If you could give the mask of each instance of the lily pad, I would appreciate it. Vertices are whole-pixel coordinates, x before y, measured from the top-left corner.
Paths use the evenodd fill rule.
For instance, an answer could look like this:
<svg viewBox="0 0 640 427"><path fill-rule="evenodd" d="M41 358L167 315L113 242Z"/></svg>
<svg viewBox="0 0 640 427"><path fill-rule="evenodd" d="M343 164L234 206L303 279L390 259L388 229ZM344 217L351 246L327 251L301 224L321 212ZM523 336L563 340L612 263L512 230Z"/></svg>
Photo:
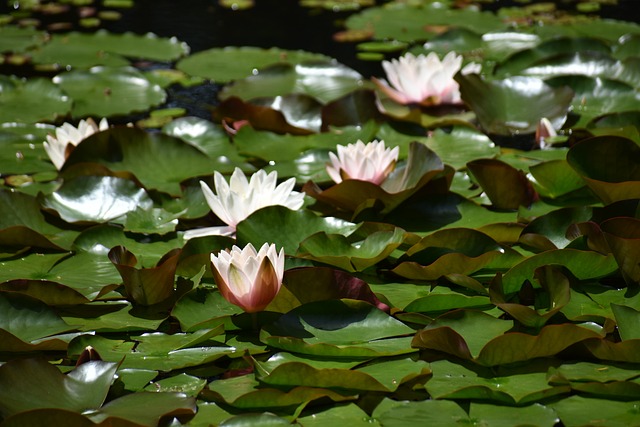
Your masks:
<svg viewBox="0 0 640 427"><path fill-rule="evenodd" d="M49 80L41 78L22 80L0 76L0 122L19 122L26 123L54 121L60 117L66 116L72 110L72 101L66 92Z"/></svg>
<svg viewBox="0 0 640 427"><path fill-rule="evenodd" d="M338 357L365 358L377 355L394 355L410 353L414 351L409 345L413 330L364 301L344 299L340 300L313 302L303 305L282 316L274 323L263 328L260 335L262 342L277 348L310 355Z"/></svg>
<svg viewBox="0 0 640 427"><path fill-rule="evenodd" d="M97 65L110 66L125 66L130 64L127 58L138 59L146 59L158 61L172 61L188 53L189 49L187 45L174 38L168 39L160 38L153 34L139 35L131 33L113 34L102 29L92 34L74 32L54 35L50 41L32 54L33 62L40 64L55 64L61 68L71 67L76 68L90 68Z"/></svg>
<svg viewBox="0 0 640 427"><path fill-rule="evenodd" d="M328 60L326 56L319 54L301 51L291 51L274 48L268 49L262 49L254 47L227 47L210 49L193 54L179 61L177 65L178 69L192 75L207 78L219 83L223 83L251 76L257 70L276 63L295 64L307 60Z"/></svg>
<svg viewBox="0 0 640 427"><path fill-rule="evenodd" d="M131 211L135 211L137 207L150 208L153 202L145 190L139 187L131 180L114 177L85 176L66 181L58 190L44 198L43 207L56 211L66 222L107 222L122 217Z"/></svg>
<svg viewBox="0 0 640 427"><path fill-rule="evenodd" d="M52 80L73 100L72 115L77 118L89 116L107 117L114 115L124 115L145 110L163 103L166 98L166 93L159 85L151 82L137 69L130 67L110 67L96 66L88 70L70 71L59 74Z"/></svg>
<svg viewBox="0 0 640 427"><path fill-rule="evenodd" d="M290 94L307 94L324 104L337 99L361 87L363 83L362 76L356 71L334 61L328 62L305 62L292 65L286 63L265 68L261 68L259 72L245 79L236 81L222 90L219 96L223 100L232 96L239 97L244 100L256 98L275 97Z"/></svg>
<svg viewBox="0 0 640 427"><path fill-rule="evenodd" d="M518 76L507 78L503 80L484 80L476 74L465 75L458 74L456 78L460 85L461 97L471 108L475 113L483 129L488 132L500 135L512 135L516 133L533 133L540 119L545 117L553 123L554 128L560 128L566 117L573 97L573 91L567 87L552 88L540 79L534 77Z"/></svg>
<svg viewBox="0 0 640 427"><path fill-rule="evenodd" d="M73 174L73 165L88 162L101 164L113 171L126 171L132 173L147 189L156 189L177 196L181 195L180 182L189 178L201 175L212 174L215 169L223 172L232 171L232 165L219 163L211 159L195 147L175 137L157 133L149 133L136 128L121 127L94 134L86 139L76 147L66 161L63 173ZM176 157L182 160L176 163Z"/></svg>

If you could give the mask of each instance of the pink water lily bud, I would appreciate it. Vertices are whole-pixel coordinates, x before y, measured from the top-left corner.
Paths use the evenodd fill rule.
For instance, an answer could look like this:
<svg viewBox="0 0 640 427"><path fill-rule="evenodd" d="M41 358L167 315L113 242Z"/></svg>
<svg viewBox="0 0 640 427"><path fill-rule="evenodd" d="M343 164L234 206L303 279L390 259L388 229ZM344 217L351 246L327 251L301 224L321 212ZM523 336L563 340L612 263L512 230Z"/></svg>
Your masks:
<svg viewBox="0 0 640 427"><path fill-rule="evenodd" d="M235 168L229 182L218 172L214 172L215 194L205 182L200 182L202 190L208 205L214 214L228 226L210 227L185 231L184 239L213 235L235 236L236 225L254 212L267 206L281 205L293 210L301 208L304 203L304 193L293 191L295 183L295 178L291 178L277 185L277 172L273 171L268 174L263 170L259 170L248 179L240 168Z"/></svg>
<svg viewBox="0 0 640 427"><path fill-rule="evenodd" d="M277 252L275 244L270 245L265 243L257 253L251 242L242 249L234 245L230 252L222 251L217 255L211 254L212 271L219 290L224 298L231 303L238 306L248 313L254 313L264 310L275 297L281 288L284 272L284 248Z"/></svg>
<svg viewBox="0 0 640 427"><path fill-rule="evenodd" d="M329 155L331 163L326 168L328 174L336 183L340 183L345 179L352 179L372 182L377 185L381 184L393 170L397 161L399 153L399 147L390 148L386 148L384 141L375 140L366 144L359 139L355 144L348 144L347 146L337 145L337 155L332 152Z"/></svg>
<svg viewBox="0 0 640 427"><path fill-rule="evenodd" d="M546 143L546 138L551 138L557 136L557 133L551 122L545 117L540 119L536 128L535 137L536 142L540 148L545 148L547 144Z"/></svg>
<svg viewBox="0 0 640 427"><path fill-rule="evenodd" d="M432 52L427 55L421 54L417 56L407 52L404 56L388 61L383 61L382 66L385 71L387 80L372 78L373 82L387 95L396 102L403 104L419 104L427 106L442 104L458 104L462 103L458 84L454 79L455 74L461 69L463 58L450 51L441 61L436 53ZM481 65L470 63L462 70L462 74L478 73Z"/></svg>
<svg viewBox="0 0 640 427"><path fill-rule="evenodd" d="M46 140L43 144L46 151L50 159L56 168L60 171L71 151L83 140L95 133L108 129L109 125L107 119L103 117L98 126L92 118L89 119L80 121L77 128L71 124L66 122L55 130L55 136L51 135L47 135Z"/></svg>

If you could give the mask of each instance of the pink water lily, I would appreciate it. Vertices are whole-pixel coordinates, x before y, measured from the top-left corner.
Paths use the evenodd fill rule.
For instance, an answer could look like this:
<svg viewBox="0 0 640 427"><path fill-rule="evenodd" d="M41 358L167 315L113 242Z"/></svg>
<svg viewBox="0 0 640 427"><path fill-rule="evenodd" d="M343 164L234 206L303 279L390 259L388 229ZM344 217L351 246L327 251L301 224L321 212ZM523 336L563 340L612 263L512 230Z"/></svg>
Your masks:
<svg viewBox="0 0 640 427"><path fill-rule="evenodd" d="M214 172L214 184L216 193L205 183L201 181L200 185L208 205L212 211L226 226L210 227L185 231L184 239L213 235L234 236L237 224L256 211L266 206L281 205L293 210L301 208L304 202L304 193L293 191L295 183L295 178L291 178L277 185L277 172L273 171L268 174L263 170L259 170L248 179L239 168L235 168L229 182L218 172Z"/></svg>
<svg viewBox="0 0 640 427"><path fill-rule="evenodd" d="M327 165L326 171L334 182L339 183L346 179L352 179L372 182L377 185L381 184L393 170L397 161L399 153L399 147L390 148L386 148L384 141L375 140L366 144L359 139L355 144L348 144L347 146L337 145L337 155L332 152L329 153L331 164Z"/></svg>
<svg viewBox="0 0 640 427"><path fill-rule="evenodd" d="M253 245L249 243L242 249L234 245L230 252L222 251L217 255L211 254L212 271L219 290L224 298L231 303L238 306L248 313L253 313L264 310L277 294L281 288L284 272L284 248L277 252L275 244L263 244L259 251L256 251Z"/></svg>
<svg viewBox="0 0 640 427"><path fill-rule="evenodd" d="M550 120L544 117L539 120L536 128L535 137L536 142L540 148L546 148L547 144L546 140L557 136L557 132L554 127Z"/></svg>
<svg viewBox="0 0 640 427"><path fill-rule="evenodd" d="M107 119L103 117L98 126L92 118L80 121L77 128L68 122L55 129L55 136L51 135L47 135L46 140L43 144L46 151L50 159L56 168L60 170L64 164L70 152L83 140L95 133L108 129L109 125Z"/></svg>
<svg viewBox="0 0 640 427"><path fill-rule="evenodd" d="M458 84L454 79L455 74L461 69L463 58L450 51L441 61L436 53L432 52L427 55L421 54L416 56L408 52L400 58L381 62L386 74L387 80L372 78L373 82L387 95L396 102L403 104L421 104L427 106L442 104L458 104L462 103ZM470 63L462 70L462 74L476 73L481 70L478 64Z"/></svg>

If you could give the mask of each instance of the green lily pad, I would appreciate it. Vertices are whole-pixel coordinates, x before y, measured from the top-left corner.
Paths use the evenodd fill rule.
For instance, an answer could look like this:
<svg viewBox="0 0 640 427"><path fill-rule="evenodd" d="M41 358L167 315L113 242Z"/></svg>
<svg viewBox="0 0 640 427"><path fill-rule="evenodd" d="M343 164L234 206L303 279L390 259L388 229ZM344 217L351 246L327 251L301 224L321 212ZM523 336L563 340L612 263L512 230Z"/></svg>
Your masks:
<svg viewBox="0 0 640 427"><path fill-rule="evenodd" d="M470 8L462 9L451 9L430 4L414 6L409 4L392 2L383 6L369 8L357 14L351 15L345 22L346 28L353 30L361 30L366 29L373 32L373 36L377 39L394 39L404 41L417 41L426 40L437 34L438 27L461 27L481 34L487 32L501 30L507 25L492 13L476 11Z"/></svg>
<svg viewBox="0 0 640 427"><path fill-rule="evenodd" d="M59 189L50 195L43 197L43 207L53 210L63 219L68 222L107 222L124 217L128 212L135 211L137 207L150 208L153 202L145 190L139 187L131 180L116 177L98 176L83 176L66 181Z"/></svg>
<svg viewBox="0 0 640 427"><path fill-rule="evenodd" d="M166 98L166 93L160 86L150 81L137 69L130 67L109 67L97 66L87 70L71 71L58 74L53 80L73 101L72 115L77 118L89 116L107 117L114 115L124 115L145 110L163 103Z"/></svg>
<svg viewBox="0 0 640 427"><path fill-rule="evenodd" d="M0 367L0 391L1 400L0 411L5 417L23 412L43 408L56 408L82 412L88 409L97 409L103 404L117 368L117 364L101 361L90 361L80 365L66 375L62 374L58 369L43 359L16 359Z"/></svg>
<svg viewBox="0 0 640 427"><path fill-rule="evenodd" d="M46 280L53 283L60 283L76 291L85 297L92 300L98 297L101 293L114 289L121 280L113 266L104 256L97 256L85 253L71 256L66 253L61 254L30 254L21 258L1 261L2 269L0 269L0 281L10 281L22 279L33 280Z"/></svg>
<svg viewBox="0 0 640 427"><path fill-rule="evenodd" d="M45 41L46 37L45 33L32 28L25 28L14 26L2 26L0 29L0 53L17 53L26 51L26 50L40 45Z"/></svg>
<svg viewBox="0 0 640 427"><path fill-rule="evenodd" d="M277 247L285 248L285 253L295 255L301 242L314 233L323 231L333 233L347 234L355 230L356 224L334 218L321 218L306 210L294 211L281 206L269 206L255 212L246 219L240 222L237 227L237 241L243 244L250 243L259 248L264 243L275 243Z"/></svg>
<svg viewBox="0 0 640 427"><path fill-rule="evenodd" d="M22 80L0 76L0 122L17 122L26 123L54 121L60 117L66 116L72 110L72 101L66 93L57 85L47 79L37 78L26 80Z"/></svg>
<svg viewBox="0 0 640 427"><path fill-rule="evenodd" d="M274 347L309 355L339 357L365 357L404 354L414 351L409 345L411 339L408 335L413 333L412 329L369 304L362 301L344 299L340 300L313 302L303 305L282 316L274 323L263 328L260 335L261 341Z"/></svg>
<svg viewBox="0 0 640 427"><path fill-rule="evenodd" d="M629 402L618 402L604 399L588 398L580 396L572 396L549 405L558 415L563 424L569 427L574 427L606 423L608 425L614 427L621 427L637 423L640 419L640 414L638 414L637 402L633 401Z"/></svg>
<svg viewBox="0 0 640 427"><path fill-rule="evenodd" d="M559 128L564 121L573 97L573 91L566 87L552 88L541 80L534 77L517 76L504 79L487 81L475 74L465 75L458 74L456 79L460 85L461 97L471 108L475 113L483 129L487 132L502 135L512 135L516 133L532 133L536 130L539 120L544 117L551 121L555 129Z"/></svg>
<svg viewBox="0 0 640 427"><path fill-rule="evenodd" d="M540 363L540 367L534 365L524 369L513 370L511 373L507 368L496 374L483 367L463 365L446 360L441 360L430 363L433 374L426 387L431 396L437 399L465 400L470 399L500 403L508 405L525 405L560 395L567 394L572 390L567 386L556 386L550 385L547 379L547 365Z"/></svg>
<svg viewBox="0 0 640 427"><path fill-rule="evenodd" d="M55 34L50 41L35 52L32 57L33 62L40 64L55 64L61 68L71 67L76 68L89 68L99 65L116 67L130 65L127 58L146 59L158 61L172 61L188 53L189 49L187 45L174 38L170 39L160 38L152 34L138 35L133 33L113 34L102 29L92 34L74 32L63 34Z"/></svg>
<svg viewBox="0 0 640 427"><path fill-rule="evenodd" d="M285 63L265 68L261 68L259 72L242 80L237 80L231 85L225 87L219 95L222 100L234 96L246 100L257 98L275 97L290 94L305 94L310 96L324 104L337 99L361 87L363 83L362 76L355 71L339 63L328 61L326 62L304 62L293 65Z"/></svg>
<svg viewBox="0 0 640 427"><path fill-rule="evenodd" d="M396 228L392 231L380 231L370 234L363 240L352 243L342 234L329 234L322 232L313 235L301 242L297 253L298 257L309 259L323 263L337 266L347 271L362 271L376 264L384 259L403 243L405 235L404 229Z"/></svg>
<svg viewBox="0 0 640 427"><path fill-rule="evenodd" d="M539 404L535 404L519 408L477 403L470 403L469 414L454 401L429 399L421 401L404 401L400 402L388 400L383 401L376 409L373 415L382 425L392 427L399 427L413 424L417 418L426 423L444 423L448 425L478 423L499 427L509 427L514 425L514 420L525 425L529 424L544 427L553 427L557 421L557 416L553 410Z"/></svg>
<svg viewBox="0 0 640 427"><path fill-rule="evenodd" d="M626 138L614 136L598 136L583 140L570 149L567 155L567 161L585 180L590 189L607 204L620 200L640 198L640 168L637 161L640 151L638 144Z"/></svg>
<svg viewBox="0 0 640 427"><path fill-rule="evenodd" d="M228 47L224 48L214 48L196 53L179 61L176 68L190 75L208 78L220 84L250 76L257 70L276 63L295 64L303 61L314 60L328 60L326 56L319 54L300 51L289 51L275 48L263 49L252 47Z"/></svg>
<svg viewBox="0 0 640 427"><path fill-rule="evenodd" d="M126 171L134 174L137 179L148 189L157 189L175 196L181 196L180 182L195 176L210 174L215 170L226 172L233 170L232 165L219 163L211 159L195 147L177 138L159 133L149 133L136 128L120 127L97 133L86 139L76 147L66 161L63 173L73 173L73 165L88 162L98 163L107 167L113 171ZM181 159L178 163L174 159Z"/></svg>

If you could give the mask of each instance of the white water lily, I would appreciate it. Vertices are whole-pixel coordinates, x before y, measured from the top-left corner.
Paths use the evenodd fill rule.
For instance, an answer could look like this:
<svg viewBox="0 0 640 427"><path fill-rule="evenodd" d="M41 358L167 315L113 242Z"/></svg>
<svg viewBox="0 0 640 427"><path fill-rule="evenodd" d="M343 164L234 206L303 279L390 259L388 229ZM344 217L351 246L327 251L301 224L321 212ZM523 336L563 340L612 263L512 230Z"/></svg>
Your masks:
<svg viewBox="0 0 640 427"><path fill-rule="evenodd" d="M455 74L460 70L463 58L450 51L441 61L436 53L432 52L427 55L421 54L416 56L408 52L400 58L381 62L386 74L387 80L372 79L382 91L395 101L402 104L410 104L415 103L427 106L442 104L458 104L462 103L458 84L454 79ZM471 62L461 72L465 74L476 73L480 72L480 65Z"/></svg>
<svg viewBox="0 0 640 427"><path fill-rule="evenodd" d="M95 133L108 129L109 125L107 119L103 117L98 126L92 118L80 121L77 128L71 124L66 122L61 126L56 128L55 132L55 136L51 135L47 135L46 140L43 144L46 151L50 159L56 168L60 170L64 164L71 150L83 140Z"/></svg>
<svg viewBox="0 0 640 427"><path fill-rule="evenodd" d="M293 210L301 208L304 202L304 193L293 191L295 183L295 178L291 178L277 185L277 172L273 171L267 174L264 170L260 170L253 174L249 180L239 168L235 168L228 184L220 172L214 172L214 178L215 194L207 184L200 180L200 184L207 203L215 215L228 226L210 227L185 231L184 239L213 235L234 236L237 224L254 212L266 206L281 205Z"/></svg>
<svg viewBox="0 0 640 427"><path fill-rule="evenodd" d="M328 174L336 183L340 183L345 179L352 179L372 182L377 185L381 184L388 176L394 168L398 158L399 152L399 147L390 148L386 148L383 140L375 140L366 144L359 139L355 144L348 144L347 146L337 145L337 155L332 152L329 154L331 162L326 168Z"/></svg>
<svg viewBox="0 0 640 427"><path fill-rule="evenodd" d="M283 247L278 254L275 244L270 245L265 243L257 253L251 242L242 249L234 245L230 252L222 251L217 255L211 254L212 270L219 290L224 298L231 303L238 306L248 313L254 313L263 310L274 298L280 289L283 280L285 256Z"/></svg>

